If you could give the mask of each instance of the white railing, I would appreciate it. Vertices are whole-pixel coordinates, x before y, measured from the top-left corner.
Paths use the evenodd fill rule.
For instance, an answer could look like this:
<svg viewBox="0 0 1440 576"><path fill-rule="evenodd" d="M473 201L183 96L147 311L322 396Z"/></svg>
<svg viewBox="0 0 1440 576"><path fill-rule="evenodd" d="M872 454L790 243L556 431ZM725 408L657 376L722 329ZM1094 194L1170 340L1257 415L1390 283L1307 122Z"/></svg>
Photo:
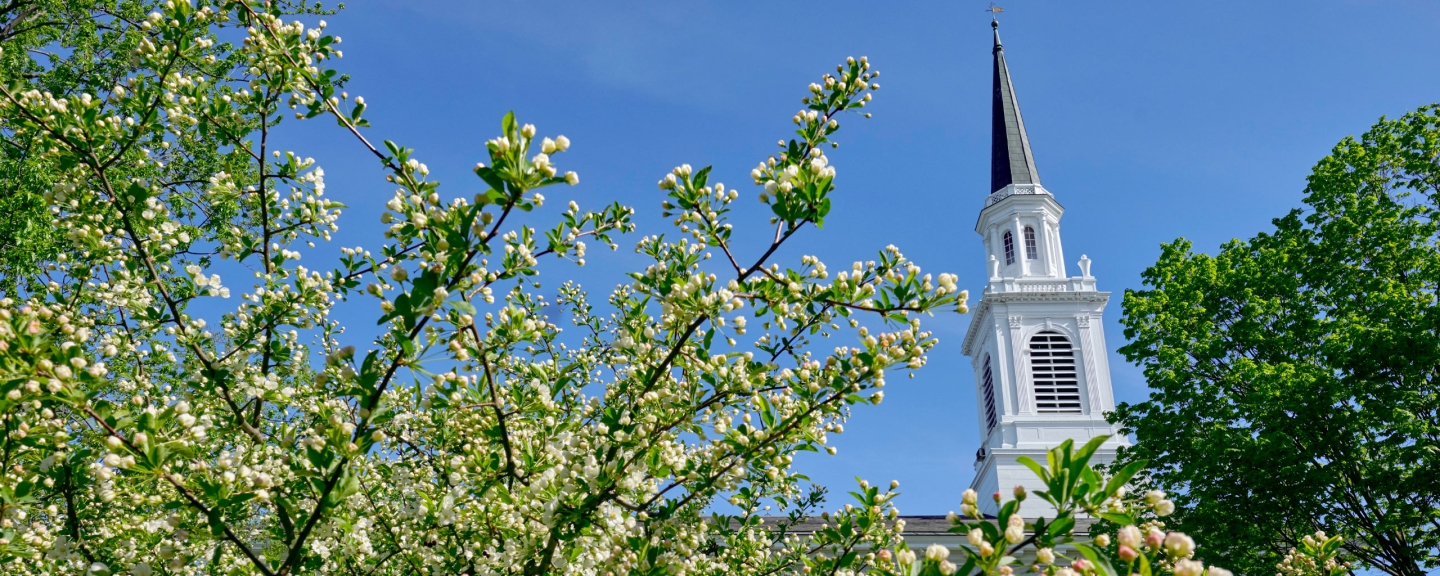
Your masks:
<svg viewBox="0 0 1440 576"><path fill-rule="evenodd" d="M1049 192L1038 184L1018 185L1012 184L990 194L986 199L984 207L988 207L1012 195L1049 195Z"/></svg>

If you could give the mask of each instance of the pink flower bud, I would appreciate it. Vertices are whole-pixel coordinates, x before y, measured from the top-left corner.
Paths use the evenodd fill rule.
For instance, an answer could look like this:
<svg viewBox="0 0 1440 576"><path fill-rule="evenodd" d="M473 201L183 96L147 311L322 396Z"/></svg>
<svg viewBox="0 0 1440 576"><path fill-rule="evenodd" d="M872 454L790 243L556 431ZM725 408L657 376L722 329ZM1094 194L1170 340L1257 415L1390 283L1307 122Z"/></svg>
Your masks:
<svg viewBox="0 0 1440 576"><path fill-rule="evenodd" d="M1127 562L1134 561L1138 556L1138 552L1129 546L1123 545L1119 545L1118 554L1121 559Z"/></svg>

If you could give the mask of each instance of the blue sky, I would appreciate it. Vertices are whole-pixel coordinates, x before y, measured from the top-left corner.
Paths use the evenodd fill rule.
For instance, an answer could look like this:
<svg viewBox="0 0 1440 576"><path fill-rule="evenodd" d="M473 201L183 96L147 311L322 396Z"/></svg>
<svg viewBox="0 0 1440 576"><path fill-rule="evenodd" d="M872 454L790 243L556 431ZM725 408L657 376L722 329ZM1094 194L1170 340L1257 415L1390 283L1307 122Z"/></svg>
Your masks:
<svg viewBox="0 0 1440 576"><path fill-rule="evenodd" d="M653 184L676 164L715 165L713 178L749 192L747 172L789 133L806 86L849 55L867 55L882 74L871 120L847 119L832 159L839 171L834 211L825 229L802 237L781 257L790 263L812 253L837 268L893 243L928 271L957 273L962 287L978 294L985 280L982 247L972 228L989 184L990 32L984 2L487 2L359 0L327 21L344 42L339 68L353 76L349 91L367 98L371 140L390 139L411 147L442 181L442 196L470 196L481 188L469 170L508 109L546 135L564 133L575 143L558 166L581 173L582 185L548 194L556 210L571 198L591 208L616 199L636 207L641 230L615 253L595 249L578 277L599 297L640 261L626 249L642 234L670 231L659 215L660 193ZM1431 1L1119 2L1099 3L1016 0L1002 4L1002 35L1042 181L1067 209L1061 230L1072 275L1081 253L1092 258L1101 289L1114 292L1105 323L1118 399L1143 400L1147 391L1140 371L1112 352L1125 341L1118 323L1121 297L1159 253L1159 244L1183 236L1205 251L1268 228L1270 220L1299 205L1309 167L1346 135L1359 134L1382 115L1395 116L1440 98L1440 3ZM954 509L970 478L978 438L972 374L959 348L969 317L950 314L929 321L942 342L915 380L892 378L884 405L860 409L837 443L839 456L800 458L796 464L822 484L847 490L855 477L902 481L901 512L933 515ZM286 127L290 147L325 167L329 194L350 204L335 244L378 248L382 205L392 192L373 158L327 121ZM762 241L766 214L753 201L736 215L739 234ZM348 310L357 342L373 330L372 310ZM575 269L552 263L543 277L552 284ZM324 251L305 263L324 263Z"/></svg>

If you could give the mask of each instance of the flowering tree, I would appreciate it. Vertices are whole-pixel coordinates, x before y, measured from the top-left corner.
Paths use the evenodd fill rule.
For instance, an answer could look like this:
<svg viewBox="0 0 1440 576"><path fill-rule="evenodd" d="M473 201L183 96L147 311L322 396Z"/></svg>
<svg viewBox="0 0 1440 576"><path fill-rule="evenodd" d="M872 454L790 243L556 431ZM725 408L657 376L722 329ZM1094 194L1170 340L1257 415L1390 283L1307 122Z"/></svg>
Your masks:
<svg viewBox="0 0 1440 576"><path fill-rule="evenodd" d="M794 138L749 174L773 213L774 239L758 255L733 252L728 211L739 192L683 165L659 182L680 235L642 237L635 249L654 262L608 295L600 312L576 283L561 283L548 298L535 278L541 267L583 260L587 241L617 248L619 235L633 230L630 208L616 204L586 211L570 201L547 231L514 224L514 213L543 209L542 188L579 181L555 163L571 144L507 116L474 172L489 189L471 199L447 199L410 148L366 139L363 98L349 98L328 62L341 57L340 38L324 33L324 23L283 22L279 8L242 1L166 2L144 17L105 19L105 26L133 45L133 66L103 86L58 93L15 76L2 79L0 113L7 136L29 140L52 177L44 201L67 246L41 270L46 280L0 301L0 465L0 564L7 573L123 573L135 574L781 572L821 565L854 572L876 558L857 551L895 545L893 493L863 484L857 502L832 516L835 528L801 539L786 528L814 513L822 498L790 469L796 450L822 450L856 404L880 403L887 371L920 368L935 341L917 320L924 312L965 307L952 275L925 275L893 247L835 274L813 256L787 267L771 261L780 246L828 216L836 174L824 152L844 113L864 107L878 85L866 59L850 59L809 89ZM332 269L301 266L302 254L336 230L343 205L327 196L321 167L278 144L270 133L290 108L298 118L330 117L382 162L394 187L383 248L347 248ZM384 332L359 353L330 314L339 301L375 300ZM758 515L774 503L790 511L788 521L763 523ZM844 335L855 344L819 351L812 338ZM249 289L221 277L241 270L254 273ZM716 498L729 498L734 514L708 513ZM239 301L228 313L205 318L232 295ZM230 33L244 36L238 47L219 42Z"/></svg>

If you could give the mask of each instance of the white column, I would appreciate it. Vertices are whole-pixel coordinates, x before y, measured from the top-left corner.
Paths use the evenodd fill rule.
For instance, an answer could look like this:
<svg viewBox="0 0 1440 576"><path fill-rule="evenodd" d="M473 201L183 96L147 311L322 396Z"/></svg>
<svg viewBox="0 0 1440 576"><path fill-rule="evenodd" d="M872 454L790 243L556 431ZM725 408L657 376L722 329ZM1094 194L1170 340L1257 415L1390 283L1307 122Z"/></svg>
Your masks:
<svg viewBox="0 0 1440 576"><path fill-rule="evenodd" d="M1027 376L1028 370L1028 364L1025 352L1026 346L1022 339L1022 321L1020 317L1010 315L1008 319L1010 328L1012 348L1012 364L1015 375L1015 388L1017 392L1017 414L1031 414L1035 413L1034 403L1030 380Z"/></svg>
<svg viewBox="0 0 1440 576"><path fill-rule="evenodd" d="M1054 242L1051 230L1051 223L1049 217L1041 217L1041 224L1042 229L1037 233L1037 241L1043 238L1044 245L1039 254L1043 259L1045 269L1048 275L1054 277L1058 277L1062 276L1057 269L1056 264L1056 259L1053 246Z"/></svg>
<svg viewBox="0 0 1440 576"><path fill-rule="evenodd" d="M1003 237L1003 232L999 226L992 226L990 229L990 242L991 252L1001 264L1003 268L1004 264L1004 260L1000 258L1004 256ZM1003 271L999 276L1003 277Z"/></svg>
<svg viewBox="0 0 1440 576"><path fill-rule="evenodd" d="M1104 405L1101 395L1101 382L1099 382L1095 350L1096 344L1091 332L1090 314L1076 315L1078 337L1083 359L1087 394L1089 401L1087 413L1092 414L1103 413Z"/></svg>
<svg viewBox="0 0 1440 576"><path fill-rule="evenodd" d="M1016 276L1025 276L1029 273L1025 250L1023 228L1017 215L1012 218L1014 232L1013 230L1014 237L1013 248L1017 263L1019 264L1019 274Z"/></svg>
<svg viewBox="0 0 1440 576"><path fill-rule="evenodd" d="M1063 254L1063 246L1060 237L1059 223L1057 218L1051 230L1053 247L1057 271L1057 276L1066 277L1066 264Z"/></svg>
<svg viewBox="0 0 1440 576"><path fill-rule="evenodd" d="M1007 368L1009 363L1004 360L1007 353L1006 347L1005 334L996 317L994 330L995 346L995 352L992 358L992 375L995 388L997 407L997 416L1014 414L1010 408L1014 399L1009 390L1013 378Z"/></svg>

